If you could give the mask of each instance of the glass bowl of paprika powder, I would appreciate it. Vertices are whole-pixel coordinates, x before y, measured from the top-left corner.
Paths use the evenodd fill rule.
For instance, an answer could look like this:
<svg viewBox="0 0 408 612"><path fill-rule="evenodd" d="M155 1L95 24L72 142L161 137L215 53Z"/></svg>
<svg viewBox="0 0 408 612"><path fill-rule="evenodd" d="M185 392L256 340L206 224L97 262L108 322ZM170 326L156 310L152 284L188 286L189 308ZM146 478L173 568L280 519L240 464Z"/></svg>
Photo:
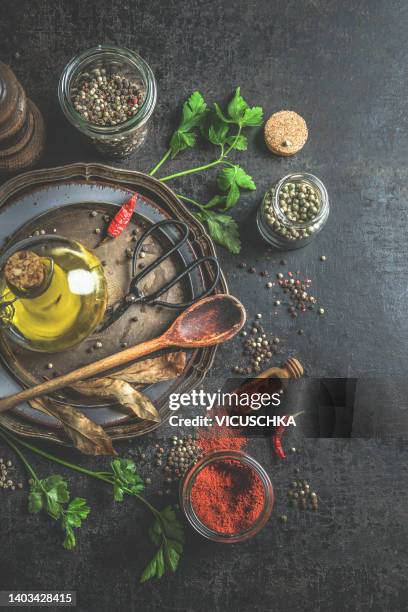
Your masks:
<svg viewBox="0 0 408 612"><path fill-rule="evenodd" d="M246 452L225 450L207 454L187 472L180 485L180 505L188 521L197 532L207 539L222 543L237 543L248 539L255 535L265 526L272 512L274 501L273 487L270 478L262 466Z"/></svg>

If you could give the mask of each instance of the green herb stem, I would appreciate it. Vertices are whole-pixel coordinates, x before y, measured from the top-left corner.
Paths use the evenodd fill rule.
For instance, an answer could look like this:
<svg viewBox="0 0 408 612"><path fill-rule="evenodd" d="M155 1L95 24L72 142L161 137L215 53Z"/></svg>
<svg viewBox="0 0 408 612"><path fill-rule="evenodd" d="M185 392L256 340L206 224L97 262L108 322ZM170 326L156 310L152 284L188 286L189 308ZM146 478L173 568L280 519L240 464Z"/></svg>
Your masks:
<svg viewBox="0 0 408 612"><path fill-rule="evenodd" d="M3 433L4 430L0 430L0 437L4 439L7 444L11 447L20 459L25 467L27 471L34 479L38 481L39 479L36 473L32 467L28 462L23 454L20 450L8 436Z"/></svg>
<svg viewBox="0 0 408 612"><path fill-rule="evenodd" d="M242 131L242 127L240 126L238 131L237 134L236 134L233 142L229 147L225 153L224 152L222 149L222 153L223 157L227 157L229 153L233 150L240 136Z"/></svg>
<svg viewBox="0 0 408 612"><path fill-rule="evenodd" d="M23 440L17 438L9 432L5 433L7 432L0 426L0 434L5 440L11 444L10 438L17 444L24 447L38 455L39 455L63 466L70 469L101 480L105 480L97 473L72 463L68 462L45 451L36 447L29 443Z"/></svg>
<svg viewBox="0 0 408 612"><path fill-rule="evenodd" d="M31 512L37 512L43 507L53 519L61 519L61 526L65 533L64 547L70 550L75 547L76 542L73 528L81 526L81 522L88 514L90 510L85 504L85 500L79 499L73 500L67 508L63 507L63 503L70 500L63 500L57 504L56 509L50 506L51 499L49 490L45 485L48 479L44 481L40 480L33 469L24 456L19 447L26 448L34 453L62 466L104 482L114 487L120 486L121 494L125 493L137 498L152 514L155 520L160 527L161 541L160 547L142 575L142 582L155 577L161 578L167 568L175 572L181 552L167 537L165 530L169 529L168 520L142 496L123 482L119 483L114 473L92 471L59 458L15 436L0 426L0 436L14 451L21 460L29 473L35 481L35 487L42 489L42 494L46 500L46 506L42 506L44 501L36 499L36 507L32 506ZM80 502L82 514L77 508L76 516L73 507L76 502ZM32 499L37 492L33 489L30 495ZM68 495L66 484L64 480L64 492ZM162 565L157 565L160 559ZM151 540L156 543L152 535Z"/></svg>
<svg viewBox="0 0 408 612"><path fill-rule="evenodd" d="M179 177L188 175L206 170L216 166L221 163L222 163L222 159L219 158L207 164L182 171L160 178L160 182L165 182Z"/></svg>
<svg viewBox="0 0 408 612"><path fill-rule="evenodd" d="M195 173L204 171L212 168L220 164L227 165L231 167L235 165L225 159L234 147L242 131L241 127L235 137L234 142L230 145L226 151L224 151L224 147L225 146L221 145L221 153L219 157L215 160L204 165L195 167L182 171L163 177L159 179L162 182L166 182L173 179ZM150 174L152 175L168 158L170 154L170 150L169 149L165 155L156 167Z"/></svg>
<svg viewBox="0 0 408 612"><path fill-rule="evenodd" d="M16 445L16 443L30 450L34 453L74 471L78 472L105 482L111 485L114 485L114 479L107 476L110 473L96 472L71 463L49 453L27 442L17 438L9 432L6 433L4 429L0 426L0 435L13 449L18 455L34 478L38 480L38 478L32 468ZM149 508L150 511L157 517L159 513L145 498L132 491L126 487L123 488L127 493L136 497Z"/></svg>
<svg viewBox="0 0 408 612"><path fill-rule="evenodd" d="M184 201L188 202L201 209L203 209L207 206L205 205L201 204L195 200L189 197L185 196L181 194L177 194L177 197L183 200Z"/></svg>
<svg viewBox="0 0 408 612"><path fill-rule="evenodd" d="M202 210L210 209L214 207L214 205L210 203L204 204L202 204L191 198L183 195L181 194L177 194L177 197L183 200L184 201L188 202L201 209Z"/></svg>
<svg viewBox="0 0 408 612"><path fill-rule="evenodd" d="M169 148L166 152L164 156L162 158L149 174L151 176L153 176L167 160L170 157L171 153L171 149Z"/></svg>

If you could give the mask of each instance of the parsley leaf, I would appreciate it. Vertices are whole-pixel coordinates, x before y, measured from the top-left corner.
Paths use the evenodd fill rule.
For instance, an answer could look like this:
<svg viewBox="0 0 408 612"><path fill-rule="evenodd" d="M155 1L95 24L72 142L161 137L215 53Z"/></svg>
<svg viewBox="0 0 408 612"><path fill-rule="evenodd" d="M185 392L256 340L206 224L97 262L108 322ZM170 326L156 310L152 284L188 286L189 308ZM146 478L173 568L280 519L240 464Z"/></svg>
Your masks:
<svg viewBox="0 0 408 612"><path fill-rule="evenodd" d="M42 492L37 490L33 487L32 487L28 497L28 508L30 513L38 513L43 507L43 503Z"/></svg>
<svg viewBox="0 0 408 612"><path fill-rule="evenodd" d="M197 140L196 135L192 132L184 132L177 130L172 136L170 143L170 147L172 152L172 159L181 151L189 147L193 148L195 145Z"/></svg>
<svg viewBox="0 0 408 612"><path fill-rule="evenodd" d="M154 556L145 569L141 577L140 582L143 583L153 578L160 578L164 575L165 571L165 565L163 547L162 546Z"/></svg>
<svg viewBox="0 0 408 612"><path fill-rule="evenodd" d="M218 104L214 102L214 106L215 112L217 116L222 122L229 123L234 123L234 121L225 116L225 115Z"/></svg>
<svg viewBox="0 0 408 612"><path fill-rule="evenodd" d="M29 512L36 513L43 509L54 519L58 519L63 510L62 505L69 501L69 493L66 481L59 475L55 475L42 480L35 480L31 486L29 497Z"/></svg>
<svg viewBox="0 0 408 612"><path fill-rule="evenodd" d="M90 512L90 508L86 505L86 500L82 498L74 498L69 504L63 514L61 525L66 535L63 546L68 550L72 550L76 545L76 536L75 538L74 528L80 528L82 525L82 521L85 520Z"/></svg>
<svg viewBox="0 0 408 612"><path fill-rule="evenodd" d="M228 135L229 129L229 125L215 117L209 126L208 131L208 137L211 143L217 145L222 145L226 142Z"/></svg>
<svg viewBox="0 0 408 612"><path fill-rule="evenodd" d="M243 151L247 150L248 144L248 140L246 136L242 134L230 136L226 139L226 143L234 149L241 151Z"/></svg>
<svg viewBox="0 0 408 612"><path fill-rule="evenodd" d="M243 117L244 113L248 107L247 102L243 98L240 93L240 87L237 87L234 95L228 105L228 113L231 118L235 123L240 124L240 122Z"/></svg>
<svg viewBox="0 0 408 612"><path fill-rule="evenodd" d="M184 103L182 113L182 119L179 128L184 131L187 131L200 126L201 123L207 112L207 105L202 95L199 91L194 91L191 95L188 100Z"/></svg>
<svg viewBox="0 0 408 612"><path fill-rule="evenodd" d="M90 509L87 505L85 500L81 498L76 498L69 502L70 497L67 482L59 475L54 475L44 479L37 479L32 483L29 495L28 506L30 513L37 513L42 509L55 520L61 520L61 526L65 533L64 547L70 551L76 546L76 540L74 532L74 528L80 528L84 519L88 516Z"/></svg>
<svg viewBox="0 0 408 612"><path fill-rule="evenodd" d="M67 526L65 529L65 536L64 540L63 545L66 550L73 550L76 546L76 538L73 530L71 527Z"/></svg>
<svg viewBox="0 0 408 612"><path fill-rule="evenodd" d="M242 127L253 127L260 126L263 121L263 111L262 107L254 107L248 108L244 111L243 119L242 117L240 124Z"/></svg>
<svg viewBox="0 0 408 612"><path fill-rule="evenodd" d="M215 207L216 206L223 204L225 205L226 201L226 196L224 195L214 195L205 206L206 209Z"/></svg>
<svg viewBox="0 0 408 612"><path fill-rule="evenodd" d="M220 188L223 192L227 192L226 204L224 210L227 210L236 204L240 196L240 188L251 190L255 190L256 188L255 184L251 176L246 173L239 165L235 165L232 167L227 167L222 169L218 174L217 181Z"/></svg>
<svg viewBox="0 0 408 612"><path fill-rule="evenodd" d="M246 173L239 165L235 165L232 167L227 167L222 169L219 173L217 179L218 184L222 191L227 191L231 186L235 184L242 188L249 190L255 190L256 186L251 176Z"/></svg>
<svg viewBox="0 0 408 612"><path fill-rule="evenodd" d="M159 512L153 525L149 532L152 542L160 548L156 553L143 572L140 580L142 583L154 578L161 578L166 571L176 571L183 551L184 537L183 527L174 510L171 506L168 506Z"/></svg>
<svg viewBox="0 0 408 612"><path fill-rule="evenodd" d="M240 191L238 186L236 182L233 182L229 188L224 209L225 210L227 210L234 206L238 201L240 197Z"/></svg>
<svg viewBox="0 0 408 612"><path fill-rule="evenodd" d="M114 499L119 502L123 501L124 496L126 493L137 494L144 490L144 484L142 479L138 473L134 462L128 459L115 459L111 464L114 480Z"/></svg>
<svg viewBox="0 0 408 612"><path fill-rule="evenodd" d="M183 528L181 523L178 519L175 510L170 506L166 506L160 513L160 518L163 525L166 538L170 539L182 545L184 541L184 535Z"/></svg>
<svg viewBox="0 0 408 612"><path fill-rule="evenodd" d="M215 103L215 111L219 119L227 123L233 123L242 128L245 127L253 127L261 125L263 121L263 109L260 107L250 107L241 95L240 91L240 87L237 87L233 97L229 103L227 108L228 114L227 118L220 107Z"/></svg>
<svg viewBox="0 0 408 612"><path fill-rule="evenodd" d="M201 125L208 112L207 105L201 93L196 90L183 105L181 121L177 130L172 135L170 142L171 157L173 158L180 152L190 147L194 147L196 143L196 135L193 130Z"/></svg>
<svg viewBox="0 0 408 612"><path fill-rule="evenodd" d="M203 209L198 212L194 213L196 217L207 225L210 235L216 243L227 248L232 254L239 254L241 248L241 244L237 222L229 215L222 214L214 211L206 210Z"/></svg>
<svg viewBox="0 0 408 612"><path fill-rule="evenodd" d="M65 512L64 519L65 523L77 528L81 527L81 522L86 519L90 512L90 508L87 505L86 500L82 498L74 498L69 504Z"/></svg>

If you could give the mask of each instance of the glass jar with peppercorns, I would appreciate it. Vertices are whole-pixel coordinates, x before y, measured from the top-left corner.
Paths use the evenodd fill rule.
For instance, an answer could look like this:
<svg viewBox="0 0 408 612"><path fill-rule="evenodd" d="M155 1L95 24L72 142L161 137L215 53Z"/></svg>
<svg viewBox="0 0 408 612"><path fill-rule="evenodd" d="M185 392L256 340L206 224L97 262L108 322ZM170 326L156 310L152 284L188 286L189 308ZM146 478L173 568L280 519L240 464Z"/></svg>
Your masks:
<svg viewBox="0 0 408 612"><path fill-rule="evenodd" d="M323 228L328 218L330 208L327 191L323 183L313 175L305 172L287 175L272 185L266 193L258 211L257 222L260 233L267 242L279 250L286 250L300 248L309 243Z"/></svg>
<svg viewBox="0 0 408 612"><path fill-rule="evenodd" d="M137 54L131 50L107 45L99 45L72 58L65 68L60 79L58 93L61 107L68 121L78 129L87 142L94 146L102 155L112 158L125 158L142 145L146 137L147 125L155 107L157 99L157 88L155 78L149 65Z"/></svg>

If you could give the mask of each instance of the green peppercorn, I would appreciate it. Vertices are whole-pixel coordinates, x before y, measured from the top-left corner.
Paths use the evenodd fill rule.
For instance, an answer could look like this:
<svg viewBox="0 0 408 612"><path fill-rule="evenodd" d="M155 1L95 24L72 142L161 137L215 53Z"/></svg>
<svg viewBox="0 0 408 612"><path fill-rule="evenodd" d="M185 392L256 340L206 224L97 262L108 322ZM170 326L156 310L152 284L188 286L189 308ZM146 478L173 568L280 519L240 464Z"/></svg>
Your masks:
<svg viewBox="0 0 408 612"><path fill-rule="evenodd" d="M297 240L306 238L312 235L317 229L309 224L317 217L321 207L321 204L318 193L301 179L295 182L289 182L283 185L277 195L278 207L290 223L308 224L300 231L285 224L278 221L278 216L271 204L274 196L274 191L272 187L265 196L264 203L264 210L268 224L272 226L277 233L289 240Z"/></svg>

